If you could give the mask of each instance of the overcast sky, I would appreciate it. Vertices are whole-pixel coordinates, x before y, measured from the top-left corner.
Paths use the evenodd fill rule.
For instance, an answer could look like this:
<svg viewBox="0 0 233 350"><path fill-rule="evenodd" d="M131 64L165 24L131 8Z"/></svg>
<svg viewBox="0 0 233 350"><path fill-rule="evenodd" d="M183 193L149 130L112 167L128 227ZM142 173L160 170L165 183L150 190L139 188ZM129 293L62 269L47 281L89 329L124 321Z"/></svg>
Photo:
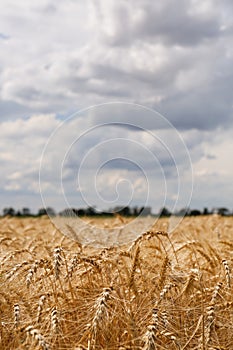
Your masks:
<svg viewBox="0 0 233 350"><path fill-rule="evenodd" d="M232 209L233 139L233 2L229 0L165 0L161 1L143 0L61 0L57 1L1 0L0 5L0 162L1 169L0 186L0 209L9 206L17 208L30 207L35 211L42 206L38 177L42 153L47 141L47 147L42 158L41 187L45 203L59 210L66 206L80 206L95 205L102 209L120 204L152 206L155 212L165 204L172 209L188 205L193 208L226 206ZM101 105L90 109L94 105Z"/></svg>

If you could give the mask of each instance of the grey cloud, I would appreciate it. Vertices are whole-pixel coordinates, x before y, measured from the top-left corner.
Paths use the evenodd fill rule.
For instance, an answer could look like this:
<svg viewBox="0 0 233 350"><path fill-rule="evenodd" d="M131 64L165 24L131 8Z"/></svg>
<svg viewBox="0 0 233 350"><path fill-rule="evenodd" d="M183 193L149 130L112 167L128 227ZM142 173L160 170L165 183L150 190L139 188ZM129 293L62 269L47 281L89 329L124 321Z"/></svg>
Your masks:
<svg viewBox="0 0 233 350"><path fill-rule="evenodd" d="M0 40L6 40L10 39L10 36L6 34L2 33L0 33Z"/></svg>
<svg viewBox="0 0 233 350"><path fill-rule="evenodd" d="M178 134L172 132L156 131L156 135L147 134L141 129L134 127L130 127L119 124L110 124L100 127L90 133L79 139L77 143L73 145L66 157L64 165L64 181L71 180L76 173L81 165L85 171L89 170L104 169L126 170L132 172L143 171L150 173L150 176L164 172L166 177L177 176L177 168L181 169L182 167L187 168L187 164L188 160L185 148L180 139Z"/></svg>
<svg viewBox="0 0 233 350"><path fill-rule="evenodd" d="M136 32L144 37L159 37L169 44L186 46L192 46L198 44L205 39L218 37L220 34L220 24L218 18L204 18L199 15L192 15L188 13L189 7L189 2L183 0L178 3L173 1L167 1L160 11L153 10L153 6L145 6L145 14L143 22L138 27Z"/></svg>
<svg viewBox="0 0 233 350"><path fill-rule="evenodd" d="M110 160L103 164L102 168L111 169L124 169L128 171L140 171L140 169L137 164L136 165L133 161L122 158L116 158L114 159Z"/></svg>
<svg viewBox="0 0 233 350"><path fill-rule="evenodd" d="M38 11L40 11L42 14L47 15L52 15L57 12L57 8L58 4L56 4L56 7L52 1L50 3L49 1L46 5L42 6L44 5L38 6L36 7Z"/></svg>
<svg viewBox="0 0 233 350"><path fill-rule="evenodd" d="M233 86L232 77L226 77L224 78L218 78L213 80L211 86L201 88L188 93L189 94L181 93L173 94L169 96L160 104L159 109L178 129L188 129L195 128L201 130L212 130L219 126L227 128L233 123L232 98L231 93Z"/></svg>
<svg viewBox="0 0 233 350"><path fill-rule="evenodd" d="M220 23L217 11L211 16L208 14L198 14L192 13L192 3L189 1L181 0L178 2L166 0L160 3L152 2L147 0L143 1L129 1L128 3L120 2L118 4L114 3L113 9L111 14L113 21L111 34L103 31L103 37L108 44L113 45L132 45L133 41L144 40L158 40L167 44L187 46L199 45L203 40L215 38L221 34L220 29ZM103 19L103 9L105 2L100 2L99 17L100 23ZM135 16L138 12L138 18Z"/></svg>
<svg viewBox="0 0 233 350"><path fill-rule="evenodd" d="M102 80L105 84L105 90L113 96L117 96L116 91L120 91L122 96L130 99L134 98L138 95L140 95L140 91L144 91L150 93L152 92L152 89L157 92L167 88L167 87L175 78L176 74L177 63L173 63L173 64L163 67L158 71L152 73L145 68L139 69L134 68L129 69L123 68L119 66L112 66L107 63L98 63L93 65L93 76L98 78ZM185 62L183 62L183 67L185 66Z"/></svg>
<svg viewBox="0 0 233 350"><path fill-rule="evenodd" d="M216 156L212 154L207 154L204 156L208 159L212 160L216 159Z"/></svg>
<svg viewBox="0 0 233 350"><path fill-rule="evenodd" d="M7 120L19 118L24 118L33 112L32 111L32 110L26 106L24 106L16 102L8 100L9 101L6 101L0 100L0 120Z"/></svg>
<svg viewBox="0 0 233 350"><path fill-rule="evenodd" d="M2 98L19 104L30 110L39 110L43 112L50 112L67 113L67 109L71 110L82 107L111 100L123 100L134 101L152 107L166 116L176 127L184 129L194 128L203 129L213 129L220 125L227 125L231 120L232 63L229 57L228 71L223 74L225 63L227 62L225 49L230 43L230 38L224 38L225 33L221 31L221 36L213 29L219 26L220 17L216 17L216 11L211 14L193 15L189 14L190 2L181 1L179 9L173 2L165 1L161 4L153 3L146 1L139 1L137 11L141 9L143 14L131 24L127 24L132 33L129 47L105 46L101 40L96 43L91 41L82 49L69 52L62 51L61 57L56 51L38 66L38 61L32 62L29 67L22 70L18 68L6 77L6 81L2 82ZM176 35L174 28L176 21L184 26L181 32L190 39L190 46L180 43L181 47L177 49L172 43L172 35ZM134 12L130 13L132 2L127 5L113 5L120 10L117 16L116 35L120 35L124 28L121 7L126 8L130 22ZM153 31L153 26L157 26L157 32L171 36L171 42L165 45L162 39L151 41L150 36ZM189 81L190 86L185 90L176 85L181 73L184 80ZM201 34L192 35L189 30L185 30L186 25ZM195 83L199 76L204 77L204 83ZM108 13L110 21L115 16L114 10ZM209 38L204 49L201 38ZM193 75L189 75L189 70L193 70ZM220 76L214 76L218 70ZM29 73L33 78L28 79ZM106 13L101 17L107 17ZM156 49L158 43L160 48Z"/></svg>

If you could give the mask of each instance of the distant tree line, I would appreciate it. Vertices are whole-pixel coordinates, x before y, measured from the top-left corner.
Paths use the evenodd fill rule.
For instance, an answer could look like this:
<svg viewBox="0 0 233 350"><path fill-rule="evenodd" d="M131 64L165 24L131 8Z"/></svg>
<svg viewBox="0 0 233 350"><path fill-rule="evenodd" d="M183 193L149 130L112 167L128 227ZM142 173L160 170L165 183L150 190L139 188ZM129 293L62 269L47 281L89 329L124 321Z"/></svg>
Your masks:
<svg viewBox="0 0 233 350"><path fill-rule="evenodd" d="M202 210L196 209L184 208L179 210L174 213L173 213L166 208L165 207L161 209L158 215L162 217L169 217L172 215L185 217L183 216L193 216L208 215L217 214L223 216L229 216L233 215L233 212L228 209L229 208L224 207L214 208L210 210L206 207L201 211Z"/></svg>
<svg viewBox="0 0 233 350"><path fill-rule="evenodd" d="M78 217L89 216L97 216L111 217L117 214L122 216L129 217L137 216L139 215L144 216L153 215L151 212L151 207L132 207L134 208L128 206L124 207L116 207L107 211L98 211L95 207L81 208L78 209L74 208L69 208L65 209L60 212L56 213L54 209L50 207L44 208L39 209L36 214L33 214L29 208L25 207L20 210L16 210L11 207L4 208L2 214L3 216L22 217L39 217L44 215L53 216L58 215L64 217L73 217L80 216ZM208 208L204 208L202 211L197 209L184 208L174 213L165 207L160 209L160 211L154 216L165 217L170 217L171 215L180 216L193 216L206 215L217 214L223 216L228 216L233 215L233 212L226 207L214 208L210 210Z"/></svg>
<svg viewBox="0 0 233 350"><path fill-rule="evenodd" d="M3 216L22 217L39 217L44 215L55 216L56 214L55 210L54 209L49 207L45 208L40 208L37 212L36 214L33 214L30 209L30 208L25 207L20 210L15 210L15 209L11 207L8 207L3 209Z"/></svg>

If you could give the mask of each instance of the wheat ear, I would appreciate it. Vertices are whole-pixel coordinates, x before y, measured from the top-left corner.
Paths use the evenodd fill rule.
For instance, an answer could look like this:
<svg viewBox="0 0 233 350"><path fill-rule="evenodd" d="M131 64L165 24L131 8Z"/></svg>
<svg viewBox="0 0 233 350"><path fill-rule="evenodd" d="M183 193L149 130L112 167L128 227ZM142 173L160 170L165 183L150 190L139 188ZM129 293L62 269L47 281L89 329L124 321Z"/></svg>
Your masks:
<svg viewBox="0 0 233 350"><path fill-rule="evenodd" d="M147 327L147 331L144 337L145 340L144 341L145 343L142 349L145 350L155 350L157 349L156 344L156 327L154 325L150 325Z"/></svg>
<svg viewBox="0 0 233 350"><path fill-rule="evenodd" d="M222 262L224 267L226 280L227 284L227 285L230 289L231 286L231 282L230 269L230 268L227 260L223 259Z"/></svg>
<svg viewBox="0 0 233 350"><path fill-rule="evenodd" d="M59 278L61 271L62 255L62 248L60 247L56 247L54 250L53 256L54 258L54 273L55 279L59 279Z"/></svg>
<svg viewBox="0 0 233 350"><path fill-rule="evenodd" d="M169 264L169 260L167 256L168 255L166 255L162 264L160 271L160 275L158 283L158 287L160 291L163 288L166 276L166 274L167 268Z"/></svg>
<svg viewBox="0 0 233 350"><path fill-rule="evenodd" d="M59 320L57 307L56 306L52 309L51 316L51 323L52 329L54 333L58 333L59 329Z"/></svg>
<svg viewBox="0 0 233 350"><path fill-rule="evenodd" d="M94 305L95 313L91 325L90 323L91 333L89 334L88 345L88 350L91 349L91 348L93 342L93 348L95 348L95 345L97 334L103 323L108 317L108 301L109 301L112 290L112 288L104 288L103 291L100 296L96 300Z"/></svg>
<svg viewBox="0 0 233 350"><path fill-rule="evenodd" d="M46 295L42 295L39 300L38 304L37 313L37 323L40 323L41 317L42 312L44 304L46 300Z"/></svg>
<svg viewBox="0 0 233 350"><path fill-rule="evenodd" d="M36 329L32 326L30 325L25 329L26 333L32 337L34 339L35 339L39 346L44 350L50 350L50 347L46 341L43 335Z"/></svg>
<svg viewBox="0 0 233 350"><path fill-rule="evenodd" d="M18 328L20 321L20 308L19 304L14 304L14 325L17 329Z"/></svg>

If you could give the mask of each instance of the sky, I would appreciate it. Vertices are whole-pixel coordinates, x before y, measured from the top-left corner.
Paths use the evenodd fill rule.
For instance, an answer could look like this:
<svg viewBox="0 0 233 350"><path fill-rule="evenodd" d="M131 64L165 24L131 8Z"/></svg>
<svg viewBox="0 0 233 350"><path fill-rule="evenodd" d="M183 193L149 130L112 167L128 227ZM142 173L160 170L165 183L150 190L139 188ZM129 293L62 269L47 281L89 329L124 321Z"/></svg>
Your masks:
<svg viewBox="0 0 233 350"><path fill-rule="evenodd" d="M227 207L233 209L232 199L233 191L232 179L233 171L233 6L232 0L165 0L161 1L141 0L89 0L29 1L1 0L0 8L0 209L11 206L15 208L30 207L34 212L44 206L51 206L58 210L68 207L95 206L101 209L112 208L117 205L152 206L154 213L164 206L177 210L187 206L200 209L204 207Z"/></svg>

